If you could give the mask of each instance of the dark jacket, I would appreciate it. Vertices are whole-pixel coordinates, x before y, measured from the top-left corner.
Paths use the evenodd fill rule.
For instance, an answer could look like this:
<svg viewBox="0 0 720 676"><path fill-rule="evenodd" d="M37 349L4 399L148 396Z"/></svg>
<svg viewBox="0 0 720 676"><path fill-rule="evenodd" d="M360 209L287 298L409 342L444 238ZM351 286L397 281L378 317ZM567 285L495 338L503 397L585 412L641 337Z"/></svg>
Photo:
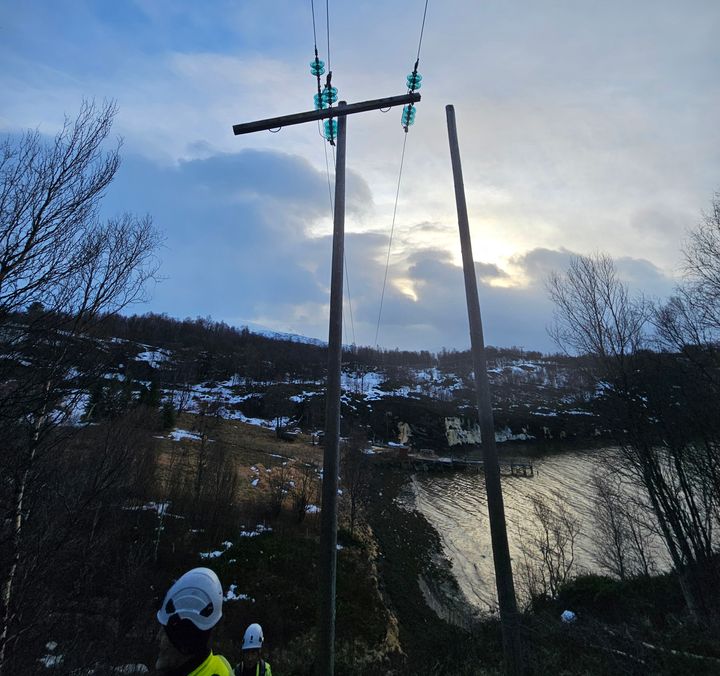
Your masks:
<svg viewBox="0 0 720 676"><path fill-rule="evenodd" d="M244 666L242 662L236 666L235 671L236 676L272 676L270 664L261 659L260 659L256 667L254 675L244 671Z"/></svg>

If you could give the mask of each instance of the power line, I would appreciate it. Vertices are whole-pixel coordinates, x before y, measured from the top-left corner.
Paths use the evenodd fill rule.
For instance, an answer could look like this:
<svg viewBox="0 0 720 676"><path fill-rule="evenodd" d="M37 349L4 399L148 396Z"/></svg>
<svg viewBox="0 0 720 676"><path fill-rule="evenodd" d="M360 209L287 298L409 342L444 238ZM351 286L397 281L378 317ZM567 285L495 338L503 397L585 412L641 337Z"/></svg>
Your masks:
<svg viewBox="0 0 720 676"><path fill-rule="evenodd" d="M327 55L328 71L331 70L330 66L331 62L330 55L330 31L329 8L329 0L326 0L326 21L327 43Z"/></svg>
<svg viewBox="0 0 720 676"><path fill-rule="evenodd" d="M374 344L375 343L376 348L378 339L387 280L388 275L391 250L401 183L407 139L407 134L409 127L413 122L415 113L412 103L403 110L403 115L402 119L405 135L402 151L394 207L384 276ZM420 87L420 81L422 78L417 71L419 63L429 0L425 1L416 59L412 74L408 76L408 83L411 92Z"/></svg>
<svg viewBox="0 0 720 676"><path fill-rule="evenodd" d="M429 0L426 0L424 10L420 35L417 54L416 61L419 62L421 48L424 31L426 17L428 4Z"/></svg>
<svg viewBox="0 0 720 676"><path fill-rule="evenodd" d="M325 160L327 180L329 197L330 209L332 215L334 211L334 207L330 177L329 165L327 149L327 145L323 144L325 152ZM320 124L318 121L318 125Z"/></svg>
<svg viewBox="0 0 720 676"><path fill-rule="evenodd" d="M313 29L314 44L316 52L317 52L317 45L316 28L315 17L314 4L314 0L311 0L312 19Z"/></svg>
<svg viewBox="0 0 720 676"><path fill-rule="evenodd" d="M392 219L390 235L382 290L374 343L377 347L377 342L378 338L387 279L388 274L391 250L395 224L400 188L403 169L407 138L407 134L404 134L404 138L400 164L395 200Z"/></svg>
<svg viewBox="0 0 720 676"><path fill-rule="evenodd" d="M352 337L353 339L352 344L356 346L356 341L352 308L351 296L350 293L349 276L348 269L347 256L345 256L345 276L347 293L348 305Z"/></svg>

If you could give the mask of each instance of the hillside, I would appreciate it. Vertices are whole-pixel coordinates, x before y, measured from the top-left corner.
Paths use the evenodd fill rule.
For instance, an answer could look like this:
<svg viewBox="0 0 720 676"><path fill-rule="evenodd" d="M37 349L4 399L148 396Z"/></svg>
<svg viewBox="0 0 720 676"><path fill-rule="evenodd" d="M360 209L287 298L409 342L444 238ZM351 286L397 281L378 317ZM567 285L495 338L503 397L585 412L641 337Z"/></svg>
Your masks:
<svg viewBox="0 0 720 676"><path fill-rule="evenodd" d="M272 427L280 420L310 433L324 427L324 375L327 350L321 345L262 335L202 320L180 322L157 316L112 321L100 341L107 352L109 367L104 388L108 397L120 381L138 397L142 388L157 388L178 411L200 412L210 409L224 418ZM397 441L399 423L409 423L411 430L410 444L445 453L449 451L444 419L458 417L467 432L477 421L470 352L418 353L361 349L347 349L343 356L343 434L349 434L355 427L366 428L369 440ZM580 359L488 348L488 369L494 403L497 441L586 440L603 433L593 410L594 394L585 380ZM462 452L464 444L456 444L452 452Z"/></svg>
<svg viewBox="0 0 720 676"><path fill-rule="evenodd" d="M12 651L11 664L31 673L40 662L68 673L102 673L104 669L136 663L152 664L155 641L154 610L168 581L192 565L205 564L215 568L226 586L228 619L217 639L228 654L236 654L240 627L256 619L264 624L274 665L286 673L307 673L300 665L314 644L315 590L322 447L311 443L311 435L323 429L325 352L324 346L260 335L204 320L181 322L164 317L108 317L83 333L70 333L65 319L35 308L32 313L18 314L4 324L2 362L7 418L13 417L12 401L39 412L13 422L19 451L26 442L32 450L32 482L24 483L31 506L13 543L22 549L26 574L15 583L26 613L16 626L23 631L23 651ZM468 442L452 447L459 454L474 447L472 394L468 354L346 350L343 371L343 431L351 448L365 450L369 441L395 442L402 422L412 444L444 453L449 451L445 419L460 419ZM382 548L362 514L369 495L370 455L358 454L352 482L344 465L338 580L338 661L351 673L365 673L366 665L403 667L408 658L398 640L397 620L378 569ZM550 419L557 425L591 417L575 415L584 397L572 365L534 355L494 351L491 374L499 402L498 438L523 438L533 444ZM441 554L437 541L424 535L418 543L422 560L434 571ZM3 471L22 478L27 455L9 455ZM280 424L301 430L292 444L278 439L274 429ZM553 397L561 391L566 401L554 408ZM25 433L25 419L36 432Z"/></svg>
<svg viewBox="0 0 720 676"><path fill-rule="evenodd" d="M224 620L216 635L218 650L237 659L243 626L258 620L265 628L268 655L277 673L310 676L315 651L322 445L316 443L324 425L324 346L262 335L203 320L181 322L164 317L110 317L79 336L58 329L63 319L18 315L4 327L2 363L6 402L40 402L38 412L13 421L14 445L32 448L32 482L28 482L22 537L11 540L22 552L24 568L16 583L24 614L10 621L22 634L22 650L13 650L8 662L30 674L40 666L61 674L147 673L157 654L155 611L170 580L193 566L207 565L218 573L225 589ZM345 350L342 377L342 456L338 545L337 674L442 672L449 664L459 674L499 673L502 651L497 618L478 615L463 599L439 535L422 515L401 505L409 474L393 468L398 439L419 450L458 456L478 450L469 353L418 353L364 349ZM585 651L575 673L611 674L633 662L633 647L644 641L642 662L661 674L699 658L715 667L715 643L706 633L690 634L683 621L669 634L668 622L683 609L676 575L667 575L644 582L581 577L560 587L552 597L537 596L525 616L538 670L556 669L578 650ZM583 360L488 348L498 447L513 452L581 447L606 434L602 390L587 385ZM572 635L558 621L564 601L586 613L586 623ZM27 456L17 452L4 462L7 476L22 476ZM635 638L614 639L621 606ZM664 652L651 653L667 636L679 656L667 667ZM666 612L650 612L659 593L669 601ZM610 632L598 643L597 632Z"/></svg>

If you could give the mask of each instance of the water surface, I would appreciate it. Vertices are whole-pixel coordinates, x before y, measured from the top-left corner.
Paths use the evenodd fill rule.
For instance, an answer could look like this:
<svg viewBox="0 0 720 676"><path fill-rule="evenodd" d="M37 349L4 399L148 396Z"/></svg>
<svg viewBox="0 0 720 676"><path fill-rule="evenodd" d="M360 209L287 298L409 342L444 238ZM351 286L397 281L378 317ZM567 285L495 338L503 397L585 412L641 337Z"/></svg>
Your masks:
<svg viewBox="0 0 720 676"><path fill-rule="evenodd" d="M496 597L484 478L483 472L458 471L445 473L418 473L413 477L414 505L428 520L441 536L446 554L452 563L455 577L470 603L482 610L496 607ZM552 502L559 493L567 508L581 523L575 549L577 571L598 571L595 556L597 545L593 536L593 477L600 463L606 465L614 460L612 452L596 450L590 451L571 451L533 458L535 477L502 476L502 485L510 549L515 571L521 558L519 546L523 530L527 531L532 507L530 496L539 495Z"/></svg>

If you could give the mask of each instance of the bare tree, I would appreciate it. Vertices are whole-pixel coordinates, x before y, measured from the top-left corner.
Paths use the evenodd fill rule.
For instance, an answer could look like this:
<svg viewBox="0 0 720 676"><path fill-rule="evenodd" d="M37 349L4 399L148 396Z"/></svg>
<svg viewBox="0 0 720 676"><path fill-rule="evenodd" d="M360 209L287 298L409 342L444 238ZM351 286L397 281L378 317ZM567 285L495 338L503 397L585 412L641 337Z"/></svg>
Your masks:
<svg viewBox="0 0 720 676"><path fill-rule="evenodd" d="M341 463L341 480L346 492L349 505L349 511L350 531L352 536L354 531L358 510L365 502L369 495L370 489L370 474L371 470L369 456L364 453L367 441L363 432L352 436L348 442L343 445Z"/></svg>
<svg viewBox="0 0 720 676"><path fill-rule="evenodd" d="M547 286L551 299L555 305L554 322L550 330L552 338L566 352L593 356L600 360L603 369L616 372L628 357L646 344L646 332L651 313L651 306L641 297L633 297L630 293L628 287L619 280L614 263L609 256L600 253L590 256L574 256L565 275L554 271L549 277Z"/></svg>
<svg viewBox="0 0 720 676"><path fill-rule="evenodd" d="M13 585L4 667L8 672L21 671L32 673L37 669L32 646L60 617L79 621L88 610L88 596L77 594L77 588L67 581L74 579L87 581L89 589L102 588L103 576L111 576L117 563L112 553L119 542L108 541L112 532L120 529L118 514L124 505L137 496L137 478L154 468L145 464L154 442L147 426L152 422L143 408L135 408L123 416L101 424L82 428L71 437L57 433L44 438L43 450L51 451L37 454L33 467L33 479L26 492L26 510L19 553L20 562ZM74 622L68 622L64 634L70 637L75 630ZM113 622L108 616L104 621Z"/></svg>
<svg viewBox="0 0 720 676"><path fill-rule="evenodd" d="M68 120L52 142L47 143L36 131L0 140L0 340L8 357L0 366L0 416L4 446L8 452L3 454L2 520L11 527L0 563L0 675L5 668L11 623L19 616L14 603L15 584L22 559L24 530L35 503L35 465L42 454L59 443L58 427L69 417L67 402L73 391L72 381L83 380L77 366L91 367L84 354L88 344L83 338L84 331L106 313L116 312L142 296L147 282L154 277L158 266L154 253L160 241L149 218L139 219L127 214L103 223L98 217L99 202L119 167L119 142L107 152L103 151L116 110L114 104L84 103L76 119ZM32 305L33 313L23 314Z"/></svg>
<svg viewBox="0 0 720 676"><path fill-rule="evenodd" d="M292 497L293 509L296 515L298 522L302 522L306 515L308 507L318 494L318 482L316 472L316 468L312 465L302 465L295 479L295 484L292 491Z"/></svg>
<svg viewBox="0 0 720 676"><path fill-rule="evenodd" d="M229 523L232 519L236 502L238 479L235 463L230 447L222 441L212 444L207 471L208 479L203 487L203 501L210 516L205 520L209 528L214 528L217 535L224 524Z"/></svg>
<svg viewBox="0 0 720 676"><path fill-rule="evenodd" d="M550 501L538 495L531 496L532 514L526 526L520 534L522 559L519 571L529 597L546 596L552 598L556 597L562 585L571 578L575 570L575 549L577 538L580 532L580 521L569 511L561 494L556 492Z"/></svg>
<svg viewBox="0 0 720 676"><path fill-rule="evenodd" d="M267 388L263 398L263 408L265 417L274 419L276 432L277 433L281 432L287 423L287 421L294 412L295 408L295 404L291 398L293 392L292 388L286 385L274 385Z"/></svg>
<svg viewBox="0 0 720 676"><path fill-rule="evenodd" d="M66 119L62 129L51 143L47 144L38 132L28 132L18 140L8 137L0 143L0 304L0 312L6 315L38 302L46 308L70 314L116 311L142 294L145 281L156 271L151 258L158 241L148 218L139 220L127 214L106 224L98 220L99 202L119 167L119 140L110 151L103 152L103 146L110 133L116 108L111 102L100 107L85 102L75 120Z"/></svg>
<svg viewBox="0 0 720 676"><path fill-rule="evenodd" d="M629 538L629 549L630 555L629 560L631 565L630 574L648 576L657 572L657 565L658 555L657 548L660 538L656 528L652 524L652 511L649 505L644 501L636 497L625 500L622 505L622 515L625 521Z"/></svg>
<svg viewBox="0 0 720 676"><path fill-rule="evenodd" d="M217 398L210 401L201 402L197 419L197 427L200 438L200 444L195 455L194 498L196 506L200 499L206 477L206 471L211 461L211 451L210 446L216 442L209 436L218 430L222 416L222 402Z"/></svg>
<svg viewBox="0 0 720 676"><path fill-rule="evenodd" d="M280 514L285 499L291 488L290 480L291 476L290 466L288 461L282 461L270 469L272 469L269 479L269 494L268 492L270 510L271 514L276 517Z"/></svg>
<svg viewBox="0 0 720 676"><path fill-rule="evenodd" d="M720 193L717 193L712 200L711 211L705 215L699 226L692 230L684 251L685 255L685 279L689 287L689 292L686 299L701 317L703 326L714 331L720 330Z"/></svg>
<svg viewBox="0 0 720 676"><path fill-rule="evenodd" d="M694 442L694 433L707 434L708 428L702 422L715 418L700 413L696 402L705 400L703 396L681 396L696 387L694 379L677 356L649 351L651 318L657 326L657 315L652 317L651 308L642 297L632 297L624 284L619 280L612 261L608 256L597 255L590 257L575 257L565 275L555 274L549 279L548 288L556 307L553 335L560 346L592 357L594 381L603 384L603 396L600 402L605 408L608 424L614 427L622 458L621 465L626 476L645 493L656 523L679 576L689 611L697 619L709 619L713 612L702 590L707 572L713 570L713 536L718 497L713 481L708 482L698 464L702 456ZM705 455L710 463L718 447L708 439Z"/></svg>
<svg viewBox="0 0 720 676"><path fill-rule="evenodd" d="M620 499L619 493L610 482L609 477L598 474L593 476L593 483L595 491L594 506L594 522L596 536L600 547L596 555L596 561L601 567L623 580L629 576L628 547L629 534L627 526L619 509Z"/></svg>
<svg viewBox="0 0 720 676"><path fill-rule="evenodd" d="M637 500L629 495L630 491L623 488L621 481L609 472L593 475L593 483L595 492L594 503L594 530L599 548L595 557L598 565L622 580L640 575L649 575L656 570L654 550L651 531L645 522L649 515L647 505L638 505Z"/></svg>

